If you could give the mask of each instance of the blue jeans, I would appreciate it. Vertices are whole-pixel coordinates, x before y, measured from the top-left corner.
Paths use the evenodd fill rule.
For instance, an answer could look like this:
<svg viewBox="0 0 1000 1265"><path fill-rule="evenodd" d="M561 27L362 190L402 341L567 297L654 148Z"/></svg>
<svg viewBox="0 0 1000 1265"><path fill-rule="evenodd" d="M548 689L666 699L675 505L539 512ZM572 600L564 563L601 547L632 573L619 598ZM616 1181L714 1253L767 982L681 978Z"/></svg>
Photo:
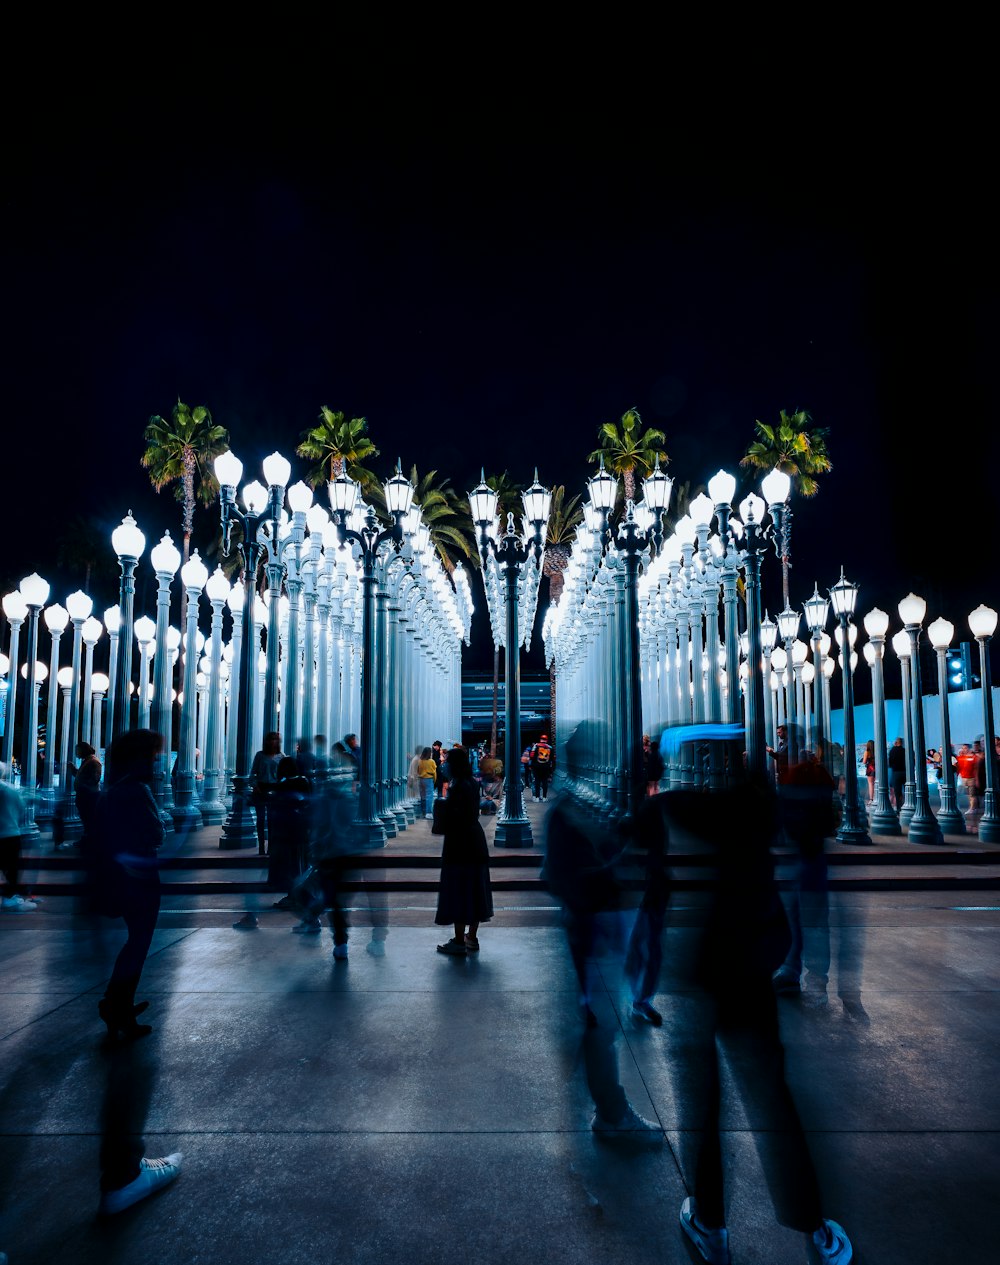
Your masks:
<svg viewBox="0 0 1000 1265"><path fill-rule="evenodd" d="M432 778L422 777L418 779L419 785L419 793L421 812L425 816L431 812L431 804L433 796L434 782Z"/></svg>

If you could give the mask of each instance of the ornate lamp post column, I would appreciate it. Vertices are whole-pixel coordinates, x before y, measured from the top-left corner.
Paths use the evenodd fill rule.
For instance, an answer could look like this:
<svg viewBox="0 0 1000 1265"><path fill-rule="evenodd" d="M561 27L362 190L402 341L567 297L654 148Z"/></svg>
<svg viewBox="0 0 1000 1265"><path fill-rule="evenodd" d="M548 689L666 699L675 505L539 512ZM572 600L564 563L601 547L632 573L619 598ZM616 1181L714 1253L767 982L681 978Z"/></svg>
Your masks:
<svg viewBox="0 0 1000 1265"><path fill-rule="evenodd" d="M902 682L902 705L906 767L906 776L903 807L899 812L900 825L907 829L915 808L914 755L912 724L910 666L911 646L909 637L904 628L892 637L892 645L900 662Z"/></svg>
<svg viewBox="0 0 1000 1265"><path fill-rule="evenodd" d="M112 534L112 544L118 557L121 571L119 607L121 612L119 658L112 687L113 691L111 737L112 741L129 727L129 684L131 680L133 623L134 577L136 567L145 547L145 539L130 511Z"/></svg>
<svg viewBox="0 0 1000 1265"><path fill-rule="evenodd" d="M398 552L403 540L402 521L412 502L413 487L402 475L397 464L397 473L384 484L387 508L393 519L392 527L381 531L373 509L366 506L357 530L346 525L357 504L358 486L344 472L328 484L333 518L341 545L351 541L358 544L362 566L362 684L361 747L357 828L362 841L367 846L386 846L385 826L376 814L376 776L375 745L377 730L374 680L376 563L380 546L388 543Z"/></svg>
<svg viewBox="0 0 1000 1265"><path fill-rule="evenodd" d="M836 836L838 842L849 845L870 844L871 840L863 820L859 802L857 781L854 724L853 679L851 657L851 640L849 634L849 621L855 610L858 586L845 580L842 569L840 580L829 592L835 616L839 619L842 635L843 655L844 753L845 804L841 827Z"/></svg>
<svg viewBox="0 0 1000 1265"><path fill-rule="evenodd" d="M121 616L120 607L116 604L104 610L104 625L108 632L110 641L108 674L111 686L108 692L108 700L105 715L105 725L103 731L103 744L106 750L110 745L112 738L114 711L114 700L113 687L117 674L118 647L120 634Z"/></svg>
<svg viewBox="0 0 1000 1265"><path fill-rule="evenodd" d="M794 653L794 645L798 632L801 616L797 610L787 607L777 617L778 630L786 653L786 721L788 728L788 759L790 765L797 763L799 758L799 714L796 698L796 679Z"/></svg>
<svg viewBox="0 0 1000 1265"><path fill-rule="evenodd" d="M526 565L534 566L531 582L537 583L544 546L544 532L548 519L550 493L538 483L537 470L534 485L523 494L525 516L533 534L522 541L515 532L513 514L508 514L506 532L499 541L488 533L497 512L497 495L484 481L468 495L473 519L478 530L480 553L483 560L484 576L490 557L494 559L503 576L506 608L505 647L505 749L506 793L497 821L495 840L496 846L525 847L532 845L532 832L522 801L523 782L518 761L521 747L520 706L519 694L520 680L519 578Z"/></svg>
<svg viewBox="0 0 1000 1265"><path fill-rule="evenodd" d="M723 546L722 567L722 584L724 617L725 667L728 688L725 701L724 720L728 723L737 723L740 719L740 700L737 685L739 672L738 581L738 554L734 546L730 529L731 504L736 487L736 477L721 469L708 482L708 492L714 504L719 536Z"/></svg>
<svg viewBox="0 0 1000 1265"><path fill-rule="evenodd" d="M874 835L896 836L901 833L900 821L890 801L888 787L887 746L883 661L885 637L889 624L889 616L877 607L864 617L864 627L870 639L864 653L872 672L872 687L876 776L876 788L875 801L869 814L869 828ZM869 647L873 653L869 658Z"/></svg>
<svg viewBox="0 0 1000 1265"><path fill-rule="evenodd" d="M74 780L69 774L70 765L75 758L79 727L79 700L82 652L82 630L93 608L92 599L79 590L68 596L66 604L73 627L72 664L72 678L70 690L70 710L68 732L68 754L62 765L61 778L61 794L63 801L63 819L64 841L72 842L82 836L82 826L76 810Z"/></svg>
<svg viewBox="0 0 1000 1265"><path fill-rule="evenodd" d="M980 842L993 843L1000 842L1000 821L996 809L996 760L994 739L995 735L992 698L991 673L988 651L988 643L996 630L998 619L997 612L981 604L969 617L970 630L979 643L980 657L980 672L984 734L984 752L986 783L984 799L984 810L977 826Z"/></svg>
<svg viewBox="0 0 1000 1265"><path fill-rule="evenodd" d="M59 795L65 800L65 795L70 757L69 749L71 724L70 717L70 698L74 676L73 669L67 665L58 670L57 681L62 698L61 730L59 744L59 757L60 779ZM50 690L55 688L50 680Z"/></svg>
<svg viewBox="0 0 1000 1265"><path fill-rule="evenodd" d="M765 508L764 501L752 493L739 505L744 526L744 561L747 610L747 671L745 697L746 710L747 768L753 777L763 777L766 772L766 756L764 703L764 685L762 672L761 621L761 596L760 592L761 558L770 537L767 528L761 523Z"/></svg>
<svg viewBox="0 0 1000 1265"><path fill-rule="evenodd" d="M225 822L226 810L222 800L223 781L222 704L222 635L223 611L232 588L219 566L207 581L205 589L212 608L208 714L204 764L205 772L201 810L206 825L216 825Z"/></svg>
<svg viewBox="0 0 1000 1265"><path fill-rule="evenodd" d="M156 643L154 639L156 630L156 626L153 620L145 615L134 621L134 631L140 654L139 663L138 728L144 729L149 727L150 711L151 706L149 673L151 660L155 662Z"/></svg>
<svg viewBox="0 0 1000 1265"><path fill-rule="evenodd" d="M184 671L174 815L175 830L188 832L199 829L203 823L195 792L195 769L198 649L197 644L199 598L208 578L207 570L196 549L188 561L180 570L186 598L186 633L184 643Z"/></svg>
<svg viewBox="0 0 1000 1265"><path fill-rule="evenodd" d="M92 732L99 736L102 731L101 726L103 702L110 685L110 677L103 673L99 672L93 674L91 679L92 697Z"/></svg>
<svg viewBox="0 0 1000 1265"><path fill-rule="evenodd" d="M948 674L946 653L954 637L954 627L947 619L939 618L928 626L928 636L936 652L941 730L941 777L939 785L940 806L937 818L938 825L944 833L958 835L967 834L964 818L957 808L951 754L950 714L948 703Z"/></svg>
<svg viewBox="0 0 1000 1265"><path fill-rule="evenodd" d="M169 771L173 744L172 651L170 644L170 588L181 562L181 556L167 532L151 552L150 559L157 581L157 601L155 631L155 640L160 652L155 659L155 679L153 695L152 727L161 738L161 750L156 759L154 785L159 815L166 831L173 831L173 795Z"/></svg>
<svg viewBox="0 0 1000 1265"><path fill-rule="evenodd" d="M809 630L816 676L815 685L815 728L822 754L824 764L829 760L829 753L826 747L827 718L824 714L824 694L822 686L822 663L823 655L821 642L828 616L829 601L818 593L818 584L814 582L814 594L804 604L804 613L806 624ZM816 741L810 734L809 738L814 750L816 750Z"/></svg>
<svg viewBox="0 0 1000 1265"><path fill-rule="evenodd" d="M3 762L8 771L8 778L13 778L12 760L17 688L16 684L17 678L20 629L28 615L28 606L20 591L16 590L3 598L2 607L10 625L9 662L7 677L5 712L5 725L3 741Z"/></svg>
<svg viewBox="0 0 1000 1265"><path fill-rule="evenodd" d="M911 593L899 603L898 609L910 641L912 672L912 690L911 703L914 750L915 806L909 825L908 836L913 842L940 846L943 840L940 826L930 810L926 766L926 752L919 656L919 634L926 611L926 601Z"/></svg>
<svg viewBox="0 0 1000 1265"><path fill-rule="evenodd" d="M268 490L255 480L243 489L245 512L236 506L236 486L242 477L243 465L230 451L215 459L214 468L219 481L224 554L228 554L233 522L241 528L239 548L243 564L243 606L238 627L234 617L234 657L231 685L238 672L237 717L232 808L220 840L221 848L240 848L256 846L256 825L249 805L248 788L251 759L252 721L257 659L254 631L254 603L256 575L265 548L257 533L266 522L272 540L276 538L284 494L290 470L288 461L276 453L265 459L264 471L270 485Z"/></svg>
<svg viewBox="0 0 1000 1265"><path fill-rule="evenodd" d="M69 621L69 612L57 603L46 608L43 617L49 632L51 641L48 681L48 702L46 724L46 757L43 778L43 805L36 816L38 821L51 820L54 814L54 771L56 760L57 713L60 639Z"/></svg>
<svg viewBox="0 0 1000 1265"><path fill-rule="evenodd" d="M91 744L93 736L99 742L100 736L91 734L91 698L94 649L104 630L100 620L92 616L83 625L82 634L85 651L83 687L83 695L81 701L81 740Z"/></svg>
<svg viewBox="0 0 1000 1265"><path fill-rule="evenodd" d="M28 609L28 630L27 661L25 666L26 686L22 726L22 742L21 781L25 810L22 837L35 837L40 833L34 818L35 785L37 764L38 688L40 682L39 665L47 675L47 669L37 663L39 615L49 595L50 587L36 572L21 581L20 590Z"/></svg>

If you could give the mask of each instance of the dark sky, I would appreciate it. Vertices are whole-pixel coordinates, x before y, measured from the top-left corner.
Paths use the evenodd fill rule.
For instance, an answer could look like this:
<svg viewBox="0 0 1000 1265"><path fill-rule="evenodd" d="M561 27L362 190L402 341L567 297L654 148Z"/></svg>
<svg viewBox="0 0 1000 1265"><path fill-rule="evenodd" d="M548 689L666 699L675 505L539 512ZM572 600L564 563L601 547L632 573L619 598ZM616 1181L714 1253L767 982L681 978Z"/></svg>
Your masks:
<svg viewBox="0 0 1000 1265"><path fill-rule="evenodd" d="M889 610L912 588L960 627L978 602L1000 603L992 560L997 446L997 276L993 213L973 136L832 113L814 127L698 129L577 125L431 128L402 114L391 127L280 115L250 106L182 115L143 104L133 109L67 111L57 125L13 124L3 205L5 394L6 504L18 526L0 562L4 591L34 568L53 581L59 600L80 583L54 564L61 523L80 511L99 513L110 530L131 507L152 546L166 526L179 535L179 508L168 491L156 496L138 462L148 415L168 412L175 398L209 405L249 471L275 446L289 457L321 404L368 418L383 474L396 460L439 469L465 492L483 467L582 491L598 425L632 406L665 432L672 476L701 486L721 465L735 471L758 418L773 420L780 408L807 407L828 433L834 467L814 500L795 504L793 602L836 582L841 565L862 585L859 608ZM765 605L780 608L780 577L773 559L765 573ZM477 613L473 664L490 663ZM198 540L215 531L215 511L198 510Z"/></svg>

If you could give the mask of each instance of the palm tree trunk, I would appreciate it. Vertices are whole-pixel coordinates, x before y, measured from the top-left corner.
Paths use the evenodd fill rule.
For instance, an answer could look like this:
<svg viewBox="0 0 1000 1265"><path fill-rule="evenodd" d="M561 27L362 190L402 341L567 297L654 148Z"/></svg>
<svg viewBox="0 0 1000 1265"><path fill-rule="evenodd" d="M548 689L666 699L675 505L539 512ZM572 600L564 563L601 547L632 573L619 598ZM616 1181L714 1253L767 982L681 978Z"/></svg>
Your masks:
<svg viewBox="0 0 1000 1265"><path fill-rule="evenodd" d="M183 534L182 567L188 562L190 555L190 545L193 528L193 520L195 504L194 483L195 462L193 452L189 449L185 449L184 458L184 472L182 478L183 497L182 506L182 524ZM180 626L182 630L186 627L186 615L187 599L186 590L182 582L181 595Z"/></svg>
<svg viewBox="0 0 1000 1265"><path fill-rule="evenodd" d="M789 593L789 575L790 563L787 555L783 555L781 559L783 587L784 609L789 609L790 604Z"/></svg>
<svg viewBox="0 0 1000 1265"><path fill-rule="evenodd" d="M554 746L555 743L556 725L556 673L554 659L550 664L549 670L550 680L550 719L548 731Z"/></svg>
<svg viewBox="0 0 1000 1265"><path fill-rule="evenodd" d="M624 495L626 500L635 500L635 480L634 471L630 470L626 470L623 474L624 486Z"/></svg>

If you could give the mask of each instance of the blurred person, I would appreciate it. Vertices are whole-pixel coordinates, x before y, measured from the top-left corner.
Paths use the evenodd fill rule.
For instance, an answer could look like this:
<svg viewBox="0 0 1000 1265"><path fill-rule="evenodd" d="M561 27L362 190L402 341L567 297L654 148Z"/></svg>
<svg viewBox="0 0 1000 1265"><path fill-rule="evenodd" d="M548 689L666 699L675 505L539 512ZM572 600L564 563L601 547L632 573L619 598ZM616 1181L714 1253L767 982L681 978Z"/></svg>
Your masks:
<svg viewBox="0 0 1000 1265"><path fill-rule="evenodd" d="M874 739L869 739L866 743L861 762L863 765L868 784L868 803L873 805L875 798L875 784L876 772Z"/></svg>
<svg viewBox="0 0 1000 1265"><path fill-rule="evenodd" d="M356 867L355 799L346 778L331 778L319 788L315 788L308 804L307 837L307 865L295 881L291 893L291 903L301 911L301 921L293 930L307 935L321 933L320 914L327 911L333 942L333 959L346 960L348 956L349 922L343 897L345 881L351 877ZM381 919L379 939L385 940L385 920Z"/></svg>
<svg viewBox="0 0 1000 1265"><path fill-rule="evenodd" d="M769 757L774 761L775 779L779 784L783 781L788 769L789 754L788 737L788 730L786 725L777 725L776 733L777 741L777 747L766 746L766 750Z"/></svg>
<svg viewBox="0 0 1000 1265"><path fill-rule="evenodd" d="M652 743L650 735L644 734L642 739L643 757L643 772L645 787L645 793L649 796L653 796L659 793L661 780L665 771L665 765L659 749L659 744Z"/></svg>
<svg viewBox="0 0 1000 1265"><path fill-rule="evenodd" d="M262 749L255 754L251 767L248 784L251 805L254 806L259 856L267 856L267 810L269 801L278 780L277 769L283 757L280 735L274 731L264 734Z"/></svg>
<svg viewBox="0 0 1000 1265"><path fill-rule="evenodd" d="M539 739L531 749L531 767L534 786L534 792L533 797L536 802L543 802L547 799L549 784L555 765L555 753L547 738L547 734L542 734Z"/></svg>
<svg viewBox="0 0 1000 1265"><path fill-rule="evenodd" d="M651 1003L658 988L663 958L662 938L665 914L669 896L669 879L666 863L667 832L663 812L663 801L658 795L649 795L638 808L631 830L632 845L644 858L644 877L642 897L629 938L625 959L625 977L631 993L631 1019L658 1027L662 1025L662 1015Z"/></svg>
<svg viewBox="0 0 1000 1265"><path fill-rule="evenodd" d="M277 780L268 805L269 843L268 889L284 893L272 906L278 909L293 909L297 906L291 891L306 868L310 834L312 783L302 772L298 758L285 757L278 763Z"/></svg>
<svg viewBox="0 0 1000 1265"><path fill-rule="evenodd" d="M353 781L353 788L356 793L359 789L361 773L361 749L356 734L350 732L342 739L342 748L348 758Z"/></svg>
<svg viewBox="0 0 1000 1265"><path fill-rule="evenodd" d="M524 789L530 793L532 789L531 747L530 743L524 750L520 758L522 777Z"/></svg>
<svg viewBox="0 0 1000 1265"><path fill-rule="evenodd" d="M493 908L489 868L489 849L479 818L479 788L472 777L468 755L464 748L455 747L448 754L450 789L442 807L443 825L442 864L435 924L454 927L454 937L436 947L439 952L456 957L479 952L478 927L493 917Z"/></svg>
<svg viewBox="0 0 1000 1265"><path fill-rule="evenodd" d="M844 1265L852 1259L852 1245L840 1224L825 1217L817 1177L795 1104L787 1087L772 974L787 956L791 943L790 929L775 881L771 848L778 825L777 799L764 778L735 781L739 762L730 759L731 787L720 792L668 791L662 796L669 825L689 833L714 877L697 934L678 938L670 967L684 997L684 1022L670 1036L681 1047L670 1052L671 1064L683 1079L684 1093L677 1096L683 1116L679 1126L682 1172L691 1194L680 1208L680 1226L703 1260L723 1265L731 1259L726 1225L721 1137L721 1053L739 1094L756 1142L778 1222L803 1234L809 1260Z"/></svg>
<svg viewBox="0 0 1000 1265"><path fill-rule="evenodd" d="M418 769L422 748L418 746L414 751L408 765L406 785L408 799L419 801L420 797L420 791L418 779Z"/></svg>
<svg viewBox="0 0 1000 1265"><path fill-rule="evenodd" d="M21 913L34 912L38 905L28 897L27 888L20 883L22 836L24 810L21 794L9 780L9 769L0 764L0 865L5 879L1 906L4 911Z"/></svg>
<svg viewBox="0 0 1000 1265"><path fill-rule="evenodd" d="M434 760L431 747L424 747L417 760L417 777L419 790L420 810L426 820L433 820L432 804L437 773L437 765Z"/></svg>
<svg viewBox="0 0 1000 1265"><path fill-rule="evenodd" d="M901 811L904 803L906 772L906 753L902 737L897 737L888 753L889 790L895 808L897 812Z"/></svg>
<svg viewBox="0 0 1000 1265"><path fill-rule="evenodd" d="M106 916L124 919L128 936L116 959L105 993L97 1008L111 1038L136 1039L152 1031L148 1024L137 1024L137 1016L148 1008L148 1002L135 1003L136 991L153 936L160 905L159 851L165 835L152 791L155 758L163 746L160 736L147 728L122 732L108 751L107 788L98 801L94 827L95 841L91 856L100 911Z"/></svg>
<svg viewBox="0 0 1000 1265"><path fill-rule="evenodd" d="M541 874L549 890L560 901L569 950L578 981L578 1001L585 1028L581 1046L588 1087L596 1108L591 1123L593 1133L610 1141L641 1141L662 1144L663 1134L659 1125L642 1117L631 1104L620 1082L616 1045L618 1025L601 1025L592 1006L592 963L602 949L608 948L621 960L630 923L620 867L626 843L595 812L579 792L578 777L600 747L600 724L584 719L569 738L565 747L565 783L545 820L545 858Z"/></svg>

